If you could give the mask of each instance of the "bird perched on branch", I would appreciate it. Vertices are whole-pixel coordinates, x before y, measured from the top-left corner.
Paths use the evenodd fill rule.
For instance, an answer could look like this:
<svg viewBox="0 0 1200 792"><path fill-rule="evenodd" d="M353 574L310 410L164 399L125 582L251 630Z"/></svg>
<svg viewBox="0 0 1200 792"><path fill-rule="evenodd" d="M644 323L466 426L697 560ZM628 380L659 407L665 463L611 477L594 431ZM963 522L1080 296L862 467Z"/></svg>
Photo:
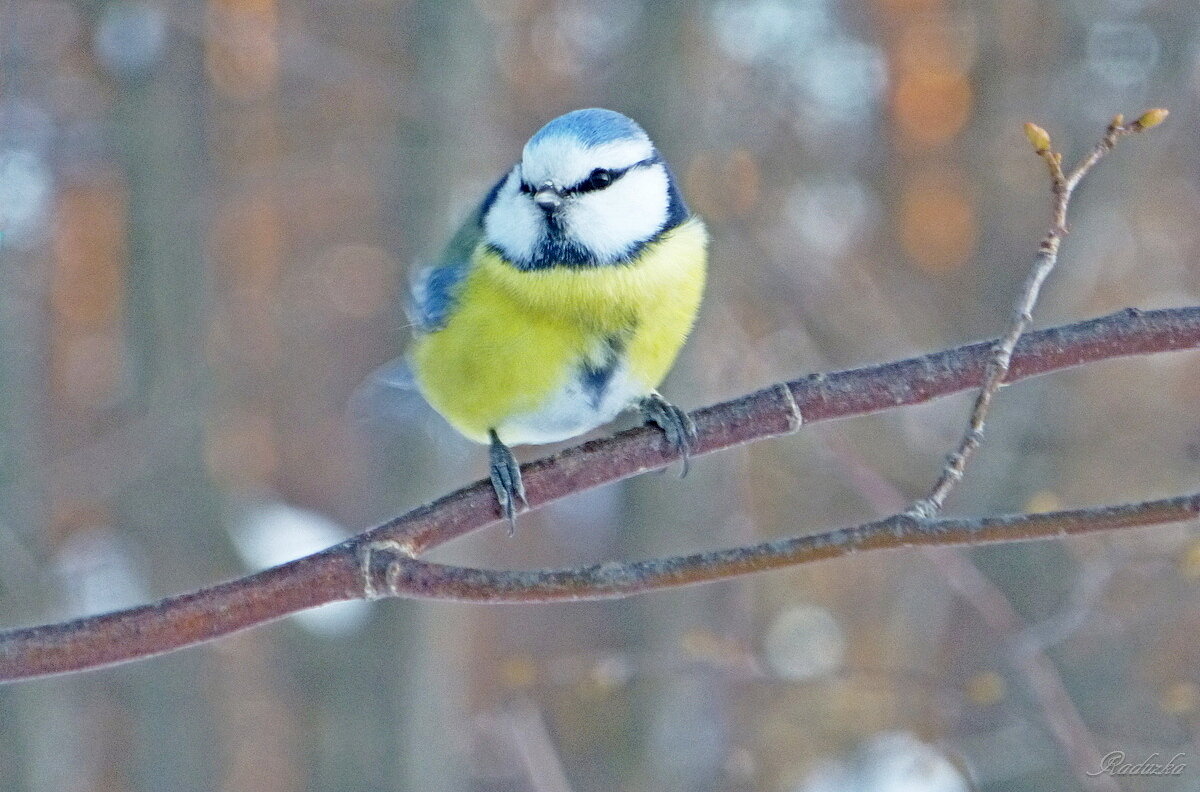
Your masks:
<svg viewBox="0 0 1200 792"><path fill-rule="evenodd" d="M694 324L705 281L707 233L702 222L690 213L667 165L641 126L618 112L584 108L553 119L526 143L520 161L492 188L450 242L439 263L417 274L409 310L416 337L405 359L413 382L430 405L466 438L490 445L490 474L502 515L514 526L518 503L525 499L520 470L508 446L563 441L606 423L628 408L638 407L646 421L661 427L670 446L686 459L696 432L688 415L656 393Z"/></svg>

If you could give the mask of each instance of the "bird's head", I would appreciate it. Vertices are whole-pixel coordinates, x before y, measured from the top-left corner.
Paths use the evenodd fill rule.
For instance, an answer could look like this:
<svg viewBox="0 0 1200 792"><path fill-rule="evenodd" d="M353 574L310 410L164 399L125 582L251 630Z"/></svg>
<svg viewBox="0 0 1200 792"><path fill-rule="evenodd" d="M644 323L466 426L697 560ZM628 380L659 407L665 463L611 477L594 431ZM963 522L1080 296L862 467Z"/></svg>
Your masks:
<svg viewBox="0 0 1200 792"><path fill-rule="evenodd" d="M593 108L574 111L552 120L526 143L519 163L503 179L484 208L483 222L486 240L519 268L534 269L559 265L586 267L624 262L662 231L682 221L688 215L670 172L644 130L632 120L614 111Z"/></svg>

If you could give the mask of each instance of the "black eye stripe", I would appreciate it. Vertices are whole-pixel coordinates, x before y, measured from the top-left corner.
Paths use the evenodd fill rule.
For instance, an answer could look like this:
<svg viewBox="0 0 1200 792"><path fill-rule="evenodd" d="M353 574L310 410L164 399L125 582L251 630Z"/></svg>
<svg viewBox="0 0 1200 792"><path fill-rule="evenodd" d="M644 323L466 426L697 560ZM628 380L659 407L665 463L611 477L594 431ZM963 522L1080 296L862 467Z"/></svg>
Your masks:
<svg viewBox="0 0 1200 792"><path fill-rule="evenodd" d="M589 176L573 188L574 192L584 193L605 188L623 175L625 171L618 171L600 168L596 168Z"/></svg>
<svg viewBox="0 0 1200 792"><path fill-rule="evenodd" d="M563 192L568 193L586 193L601 189L610 185L615 182L631 170L655 164L660 161L656 155L619 169L609 169L597 168L586 178L575 186Z"/></svg>
<svg viewBox="0 0 1200 792"><path fill-rule="evenodd" d="M568 195L592 192L608 186L615 182L631 170L656 164L662 160L655 155L620 169L611 169L597 168L587 177L576 185L560 190L561 194ZM531 195L537 192L538 187L522 179L517 186L520 193Z"/></svg>

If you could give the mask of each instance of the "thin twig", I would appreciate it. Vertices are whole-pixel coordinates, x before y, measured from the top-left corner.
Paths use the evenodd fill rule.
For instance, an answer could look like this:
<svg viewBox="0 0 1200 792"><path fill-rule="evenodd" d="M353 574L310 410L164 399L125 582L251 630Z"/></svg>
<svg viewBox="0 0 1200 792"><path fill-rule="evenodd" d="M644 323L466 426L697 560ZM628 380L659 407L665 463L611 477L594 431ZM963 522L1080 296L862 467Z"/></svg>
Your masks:
<svg viewBox="0 0 1200 792"><path fill-rule="evenodd" d="M1056 666L1047 654L1038 647L1023 648L1019 651L1008 652L1007 657L1036 702L1050 734L1061 747L1080 787L1091 792L1118 792L1120 786L1112 776L1095 771L1102 766L1103 757L1092 734L1073 700ZM973 564L967 554L956 550L940 549L928 551L937 561L939 572L952 588L973 605L987 627L997 635L1011 640L1017 637L1024 626L1024 622L1003 591Z"/></svg>
<svg viewBox="0 0 1200 792"><path fill-rule="evenodd" d="M520 756L528 777L530 788L535 792L571 792L571 787L559 753L554 743L542 712L529 700L521 700L506 715L511 738Z"/></svg>
<svg viewBox="0 0 1200 792"><path fill-rule="evenodd" d="M1093 792L1115 792L1120 788L1111 776L1094 772L1101 764L1102 756L1095 739L1071 698L1057 668L1041 647L1030 642L1029 646L1006 654L1036 703L1049 732L1060 746L1081 788ZM1026 628L1022 619L1001 589L982 573L967 553L958 548L938 547L925 550L938 575L961 597L975 609L998 643L1015 642ZM889 513L902 508L906 500L899 490L840 443L834 442L831 449L876 512Z"/></svg>
<svg viewBox="0 0 1200 792"><path fill-rule="evenodd" d="M1016 345L1032 319L1032 313L1044 283L1056 265L1061 242L1066 233L1067 212L1073 192L1083 178L1116 144L1120 137L1156 126L1166 118L1166 110L1157 109L1145 112L1136 122L1126 125L1122 116L1115 117L1107 128L1104 136L1068 176L1062 171L1062 154L1051 150L1049 134L1036 125L1026 124L1026 133L1036 152L1048 164L1053 198L1050 226L1040 243L1034 262L1012 311L1006 330L993 349L983 381L973 406L966 430L955 451L950 454L938 478L927 496L913 504L910 512L918 516L931 517L939 513L952 489L963 477L967 463L983 441L985 423L994 397L1004 381Z"/></svg>
<svg viewBox="0 0 1200 792"><path fill-rule="evenodd" d="M230 582L123 611L57 624L0 632L0 680L13 680L98 667L160 654L211 639L328 602L375 596L451 597L492 601L541 601L624 596L653 588L720 579L743 573L885 547L1012 541L1183 520L1196 513L1200 497L1036 516L926 522L904 514L859 527L715 553L554 573L462 571L415 561L422 552L501 520L489 482L481 481L324 551ZM797 430L797 409L807 424L921 403L977 386L994 343L984 342L902 361L810 377L765 389L694 413L698 435L694 456ZM1005 381L1009 383L1048 372L1121 356L1200 348L1200 307L1144 312L1131 310L1077 324L1025 334L1016 348ZM676 456L664 445L661 432L642 426L605 439L588 442L522 468L531 509L586 489L672 464ZM494 575L495 591L478 588L478 582Z"/></svg>

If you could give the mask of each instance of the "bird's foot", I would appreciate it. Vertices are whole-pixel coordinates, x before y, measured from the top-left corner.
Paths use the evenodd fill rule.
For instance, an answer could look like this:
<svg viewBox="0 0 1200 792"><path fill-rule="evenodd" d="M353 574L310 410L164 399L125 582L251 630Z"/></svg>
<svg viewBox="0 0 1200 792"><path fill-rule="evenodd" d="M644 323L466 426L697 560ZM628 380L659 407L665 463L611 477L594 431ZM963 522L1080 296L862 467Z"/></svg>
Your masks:
<svg viewBox="0 0 1200 792"><path fill-rule="evenodd" d="M687 475L689 468L689 458L697 436L694 422L683 409L667 402L658 392L653 392L638 404L645 423L655 425L662 429L671 450L681 455L682 462L681 479Z"/></svg>
<svg viewBox="0 0 1200 792"><path fill-rule="evenodd" d="M519 464L508 447L501 441L494 430L490 430L490 477L499 505L502 516L506 518L509 524L509 537L515 534L515 521L517 510L517 501L527 506L526 498Z"/></svg>

